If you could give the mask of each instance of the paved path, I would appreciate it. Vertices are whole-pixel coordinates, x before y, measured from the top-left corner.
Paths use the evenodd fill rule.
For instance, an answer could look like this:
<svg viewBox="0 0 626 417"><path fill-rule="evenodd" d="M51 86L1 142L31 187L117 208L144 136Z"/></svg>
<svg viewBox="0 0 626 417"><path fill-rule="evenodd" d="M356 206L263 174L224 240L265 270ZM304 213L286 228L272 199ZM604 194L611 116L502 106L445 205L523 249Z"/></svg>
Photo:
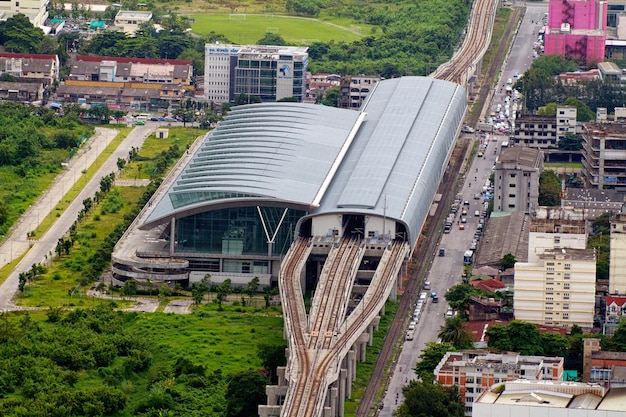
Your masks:
<svg viewBox="0 0 626 417"><path fill-rule="evenodd" d="M29 241L26 234L36 229L41 221L48 215L55 215L51 212L81 176L83 171L92 164L117 134L116 130L96 127L96 133L85 145L76 157L72 159L67 167L55 180L49 190L45 193L22 215L17 224L13 227L11 235L0 248L0 267L27 253L0 287L0 310L18 309L11 300L17 291L19 273L29 270L33 264L45 262L53 254L58 239L65 235L77 217L78 212L82 209L82 202L85 198L91 197L99 190L101 178L112 172L117 172L117 158L127 159L129 150L133 147L140 148L147 137L154 131L158 124L149 123L136 127L122 142L78 195L61 214L49 230L40 239Z"/></svg>

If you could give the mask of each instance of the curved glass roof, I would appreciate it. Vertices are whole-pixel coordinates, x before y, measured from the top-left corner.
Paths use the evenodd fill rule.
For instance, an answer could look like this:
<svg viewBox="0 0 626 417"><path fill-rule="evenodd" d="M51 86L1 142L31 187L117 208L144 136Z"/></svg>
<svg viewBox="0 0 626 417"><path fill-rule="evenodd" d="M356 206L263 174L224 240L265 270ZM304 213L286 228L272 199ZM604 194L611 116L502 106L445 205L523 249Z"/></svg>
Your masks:
<svg viewBox="0 0 626 417"><path fill-rule="evenodd" d="M361 117L359 112L299 103L266 103L234 107L219 127L209 133L191 159L170 185L166 197L161 199L147 218L146 224L151 223L219 201L234 199L279 200L300 206L307 211L316 205L315 201L332 169L340 162L347 138Z"/></svg>

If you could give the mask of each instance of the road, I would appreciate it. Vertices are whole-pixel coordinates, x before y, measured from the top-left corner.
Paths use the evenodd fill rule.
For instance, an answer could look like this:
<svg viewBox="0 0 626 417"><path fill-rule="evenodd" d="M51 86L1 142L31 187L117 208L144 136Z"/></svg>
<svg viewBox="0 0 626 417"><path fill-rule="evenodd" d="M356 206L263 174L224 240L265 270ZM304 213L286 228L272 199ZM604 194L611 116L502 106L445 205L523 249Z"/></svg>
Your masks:
<svg viewBox="0 0 626 417"><path fill-rule="evenodd" d="M147 137L159 126L155 123L148 123L144 126L138 126L126 137L78 195L60 215L48 231L38 240L27 240L27 233L36 230L41 221L46 218L60 201L82 175L82 171L91 165L119 132L112 129L96 128L96 134L90 138L76 157L72 159L66 169L55 180L47 192L41 197L23 214L9 237L0 248L0 258L2 266L26 253L22 259L0 287L0 311L16 309L12 299L18 288L19 273L29 270L33 264L45 262L54 252L58 239L66 234L82 208L82 202L86 197L91 197L99 190L101 178L112 172L117 172L117 158L128 159L128 151L133 147L140 148Z"/></svg>
<svg viewBox="0 0 626 417"><path fill-rule="evenodd" d="M497 136L491 135L484 156L480 158L476 157L472 160L463 183L461 191L463 200L469 201L466 230L459 230L456 221L450 234L442 234L439 246L445 249L445 257L435 257L427 279L431 282L431 290L439 293L440 303L433 303L429 297L416 328L414 341L405 341L388 382L387 390L382 401L383 406L378 413L378 417L391 417L393 412L403 400L402 389L407 382L416 377L413 370L426 343L436 341L439 328L443 323L448 306L443 297L448 288L460 283L463 270L463 254L469 247L477 227L479 218L474 216L474 210L482 210L482 200L474 200L474 193L480 193L485 182L490 177L496 158L494 151L500 142L509 139L502 135ZM528 3L528 7L503 68L499 85L505 84L508 78L512 78L515 72L523 73L532 63L532 47L537 38L537 34L543 14L547 11L547 3ZM497 90L492 103L494 107L498 102L504 103L504 89L501 94ZM407 317L407 324L411 320ZM456 218L460 218L458 212Z"/></svg>

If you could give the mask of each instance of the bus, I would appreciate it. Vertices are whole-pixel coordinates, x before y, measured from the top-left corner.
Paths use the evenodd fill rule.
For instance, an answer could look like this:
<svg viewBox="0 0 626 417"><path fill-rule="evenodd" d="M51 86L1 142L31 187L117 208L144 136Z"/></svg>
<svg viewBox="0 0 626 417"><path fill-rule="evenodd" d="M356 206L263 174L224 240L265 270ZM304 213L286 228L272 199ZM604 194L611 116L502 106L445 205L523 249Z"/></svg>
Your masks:
<svg viewBox="0 0 626 417"><path fill-rule="evenodd" d="M464 253L463 259L463 263L466 265L469 265L473 263L474 259L474 251L470 250L466 250Z"/></svg>

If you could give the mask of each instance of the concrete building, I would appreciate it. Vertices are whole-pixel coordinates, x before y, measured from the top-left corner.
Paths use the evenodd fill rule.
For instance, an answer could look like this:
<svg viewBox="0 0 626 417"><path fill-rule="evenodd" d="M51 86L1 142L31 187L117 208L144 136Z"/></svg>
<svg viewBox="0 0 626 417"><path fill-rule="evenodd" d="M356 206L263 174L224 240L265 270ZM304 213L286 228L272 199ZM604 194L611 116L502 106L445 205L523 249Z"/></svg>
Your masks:
<svg viewBox="0 0 626 417"><path fill-rule="evenodd" d="M594 338L585 338L583 350L583 381L599 384L608 389L617 388L626 388L626 352L617 352L601 351L600 339Z"/></svg>
<svg viewBox="0 0 626 417"><path fill-rule="evenodd" d="M573 106L557 106L557 112L555 117L547 116L524 115L520 116L516 119L515 129L511 140L514 144L529 147L545 149L558 147L558 142L569 133L573 134L577 134L577 109Z"/></svg>
<svg viewBox="0 0 626 417"><path fill-rule="evenodd" d="M539 178L543 170L543 153L537 149L522 147L502 148L495 165L494 182L494 211L520 212L530 212L538 206L539 186Z"/></svg>
<svg viewBox="0 0 626 417"><path fill-rule="evenodd" d="M0 74L6 74L10 75L20 82L39 82L47 86L59 80L60 63L57 55L26 54L1 52L0 55Z"/></svg>
<svg viewBox="0 0 626 417"><path fill-rule="evenodd" d="M465 404L465 416L472 416L473 405L478 397L493 385L522 378L534 381L539 380L560 381L563 376L564 359L559 357L524 356L514 352L499 354L489 353L485 350L465 350L460 352L448 352L441 360L434 371L437 382L443 386L449 387L455 385L459 387L459 392L462 400Z"/></svg>
<svg viewBox="0 0 626 417"><path fill-rule="evenodd" d="M602 188L626 189L626 125L619 123L590 123L583 124L583 156L582 160L585 179L588 186Z"/></svg>
<svg viewBox="0 0 626 417"><path fill-rule="evenodd" d="M584 220L556 219L551 218L546 219L532 218L530 226L528 252L528 263L534 263L539 262L541 254L548 250L564 248L579 249L586 249L587 239L586 223Z"/></svg>
<svg viewBox="0 0 626 417"><path fill-rule="evenodd" d="M48 17L47 7L50 0L23 0L21 1L0 1L0 20L7 20L5 19L20 13L25 15L34 26L37 27L43 26Z"/></svg>
<svg viewBox="0 0 626 417"><path fill-rule="evenodd" d="M539 256L539 262L516 263L515 268L514 291L514 318L533 323L569 327L575 324L588 329L592 328L594 320L596 283L596 263L594 250L582 249L561 249L547 250Z"/></svg>
<svg viewBox="0 0 626 417"><path fill-rule="evenodd" d="M276 46L213 44L207 44L205 48L205 65L204 90L206 99L218 103L232 102L240 94L259 97L263 102L273 102L284 98L295 97L299 102L303 102L306 96L306 75L308 64L308 48L291 46Z"/></svg>
<svg viewBox="0 0 626 417"><path fill-rule="evenodd" d="M0 101L9 101L28 104L36 102L43 98L43 83L29 83L7 82L0 82Z"/></svg>
<svg viewBox="0 0 626 417"><path fill-rule="evenodd" d="M610 243L609 288L609 294L614 295L626 295L626 203L621 209L610 221Z"/></svg>
<svg viewBox="0 0 626 417"><path fill-rule="evenodd" d="M600 78L603 82L618 83L623 83L625 76L623 73L621 68L613 62L607 61L598 63L598 70Z"/></svg>
<svg viewBox="0 0 626 417"><path fill-rule="evenodd" d="M123 32L130 35L134 35L141 25L151 21L152 17L152 13L148 11L134 11L122 10L117 13L115 17L114 22L115 27L121 28Z"/></svg>
<svg viewBox="0 0 626 417"><path fill-rule="evenodd" d="M626 389L620 388L608 389L597 384L570 382L516 380L494 385L491 389L484 392L476 401L473 408L473 417L501 417L505 416L528 417L622 417L626 408Z"/></svg>
<svg viewBox="0 0 626 417"><path fill-rule="evenodd" d="M341 78L340 93L338 107L356 110L360 108L365 99L375 84L381 80L381 76L374 76L357 75L353 76L347 76Z"/></svg>
<svg viewBox="0 0 626 417"><path fill-rule="evenodd" d="M561 55L568 59L573 59L585 64L593 64L603 61L605 57L607 2L599 0L549 0L548 24L544 37L544 51L546 55Z"/></svg>

